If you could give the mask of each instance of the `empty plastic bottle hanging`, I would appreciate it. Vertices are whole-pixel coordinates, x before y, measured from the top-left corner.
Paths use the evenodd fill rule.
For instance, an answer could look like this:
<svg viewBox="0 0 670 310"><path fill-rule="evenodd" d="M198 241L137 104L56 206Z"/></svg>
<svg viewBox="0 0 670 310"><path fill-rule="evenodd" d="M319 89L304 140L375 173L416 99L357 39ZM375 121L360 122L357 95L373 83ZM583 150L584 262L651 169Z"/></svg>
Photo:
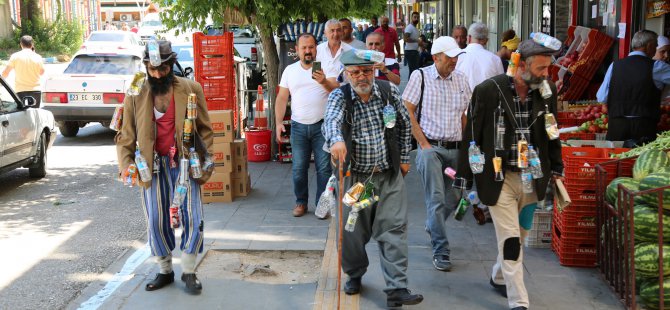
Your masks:
<svg viewBox="0 0 670 310"><path fill-rule="evenodd" d="M495 145L495 150L504 150L504 140L506 128L505 127L504 116L501 111L497 118L496 128Z"/></svg>
<svg viewBox="0 0 670 310"><path fill-rule="evenodd" d="M529 169L534 179L538 179L543 177L543 174L539 157L537 153L532 145L529 145L528 150L528 155Z"/></svg>
<svg viewBox="0 0 670 310"><path fill-rule="evenodd" d="M522 183L523 192L527 194L529 193L533 193L533 176L529 169L522 169L521 175L520 175Z"/></svg>
<svg viewBox="0 0 670 310"><path fill-rule="evenodd" d="M191 174L194 179L198 179L202 177L202 169L200 159L198 154L195 150L195 148L190 148L189 157L190 168Z"/></svg>
<svg viewBox="0 0 670 310"><path fill-rule="evenodd" d="M561 49L562 45L561 41L553 37L543 33L539 32L534 32L530 34L531 39L537 43L557 51Z"/></svg>
<svg viewBox="0 0 670 310"><path fill-rule="evenodd" d="M147 48L148 50L150 63L153 67L157 67L161 65L161 61L158 42L155 40L150 40L147 44Z"/></svg>
<svg viewBox="0 0 670 310"><path fill-rule="evenodd" d="M385 60L385 54L381 52L376 51L359 49L355 49L355 53L358 57L362 58L367 61L371 61L377 63L384 62Z"/></svg>
<svg viewBox="0 0 670 310"><path fill-rule="evenodd" d="M315 212L315 216L322 219L326 217L328 213L332 208L332 205L337 203L334 193L335 188L337 181L336 177L333 174L328 181L326 187L319 200Z"/></svg>
<svg viewBox="0 0 670 310"><path fill-rule="evenodd" d="M136 165L140 178L143 182L150 182L152 179L152 174L150 170L149 171L148 163L145 157L141 154L139 150L138 149L135 153L135 161Z"/></svg>
<svg viewBox="0 0 670 310"><path fill-rule="evenodd" d="M478 174L483 172L484 164L484 156L481 152L479 148L474 141L470 141L470 146L468 151L469 157L468 155L471 170L473 174Z"/></svg>

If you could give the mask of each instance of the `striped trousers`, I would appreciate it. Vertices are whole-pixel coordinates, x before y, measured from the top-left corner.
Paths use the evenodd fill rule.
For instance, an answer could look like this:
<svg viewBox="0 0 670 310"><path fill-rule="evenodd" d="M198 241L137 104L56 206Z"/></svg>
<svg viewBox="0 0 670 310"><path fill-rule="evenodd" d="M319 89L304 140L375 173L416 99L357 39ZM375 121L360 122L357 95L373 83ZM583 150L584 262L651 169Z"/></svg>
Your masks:
<svg viewBox="0 0 670 310"><path fill-rule="evenodd" d="M175 247L175 236L174 231L170 224L169 208L172 201L174 188L179 174L179 167L171 168L169 156L160 156L160 172L153 175L151 188L142 189L141 196L147 222L148 236L151 251L153 256L166 256L171 254ZM180 248L182 252L188 254L201 253L203 249L203 214L199 184L189 176L187 195L181 207L180 217L182 230Z"/></svg>

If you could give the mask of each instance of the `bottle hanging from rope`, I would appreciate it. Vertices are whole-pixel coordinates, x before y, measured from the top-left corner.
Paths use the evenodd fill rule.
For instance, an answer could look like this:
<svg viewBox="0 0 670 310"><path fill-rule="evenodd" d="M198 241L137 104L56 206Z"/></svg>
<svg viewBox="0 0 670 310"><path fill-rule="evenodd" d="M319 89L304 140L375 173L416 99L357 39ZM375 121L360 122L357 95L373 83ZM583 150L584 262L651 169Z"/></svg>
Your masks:
<svg viewBox="0 0 670 310"><path fill-rule="evenodd" d="M520 176L521 177L523 193L530 194L528 193L533 193L533 176L531 172L529 170L531 169L522 169Z"/></svg>
<svg viewBox="0 0 670 310"><path fill-rule="evenodd" d="M192 120L187 118L188 119L184 119L183 134L183 143L187 144L191 143L193 127L193 122Z"/></svg>
<svg viewBox="0 0 670 310"><path fill-rule="evenodd" d="M498 156L497 156L492 159L495 177L495 181L504 181L504 174L502 168L502 158Z"/></svg>
<svg viewBox="0 0 670 310"><path fill-rule="evenodd" d="M193 121L195 121L197 117L197 97L195 93L191 93L188 95L187 112L187 118Z"/></svg>
<svg viewBox="0 0 670 310"><path fill-rule="evenodd" d="M505 131L506 131L503 112L500 108L499 110L499 114L497 116L496 128L495 145L495 150L504 150L504 143Z"/></svg>
<svg viewBox="0 0 670 310"><path fill-rule="evenodd" d="M194 179L198 179L202 177L202 169L200 159L198 153L194 150L196 149L192 147L191 149L190 147L189 159L191 175Z"/></svg>

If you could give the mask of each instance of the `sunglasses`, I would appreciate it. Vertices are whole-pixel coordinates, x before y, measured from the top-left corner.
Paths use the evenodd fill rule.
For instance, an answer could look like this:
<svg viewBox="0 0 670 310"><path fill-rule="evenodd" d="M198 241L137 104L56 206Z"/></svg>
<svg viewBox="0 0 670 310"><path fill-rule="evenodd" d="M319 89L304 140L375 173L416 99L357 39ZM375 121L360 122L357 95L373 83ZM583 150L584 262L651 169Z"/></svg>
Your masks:
<svg viewBox="0 0 670 310"><path fill-rule="evenodd" d="M359 70L346 70L351 77L353 78L357 78L361 76L361 75L370 76L373 74L374 70L373 68L365 68L367 69Z"/></svg>

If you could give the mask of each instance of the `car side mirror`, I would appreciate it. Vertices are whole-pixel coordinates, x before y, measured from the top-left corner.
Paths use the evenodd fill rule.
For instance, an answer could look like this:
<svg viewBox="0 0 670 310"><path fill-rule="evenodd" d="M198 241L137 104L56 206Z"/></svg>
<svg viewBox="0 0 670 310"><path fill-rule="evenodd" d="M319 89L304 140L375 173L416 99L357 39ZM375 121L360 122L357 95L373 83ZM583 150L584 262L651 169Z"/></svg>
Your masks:
<svg viewBox="0 0 670 310"><path fill-rule="evenodd" d="M34 97L30 96L25 96L27 97L23 97L22 102L23 107L26 108L35 107L36 105L36 100Z"/></svg>

